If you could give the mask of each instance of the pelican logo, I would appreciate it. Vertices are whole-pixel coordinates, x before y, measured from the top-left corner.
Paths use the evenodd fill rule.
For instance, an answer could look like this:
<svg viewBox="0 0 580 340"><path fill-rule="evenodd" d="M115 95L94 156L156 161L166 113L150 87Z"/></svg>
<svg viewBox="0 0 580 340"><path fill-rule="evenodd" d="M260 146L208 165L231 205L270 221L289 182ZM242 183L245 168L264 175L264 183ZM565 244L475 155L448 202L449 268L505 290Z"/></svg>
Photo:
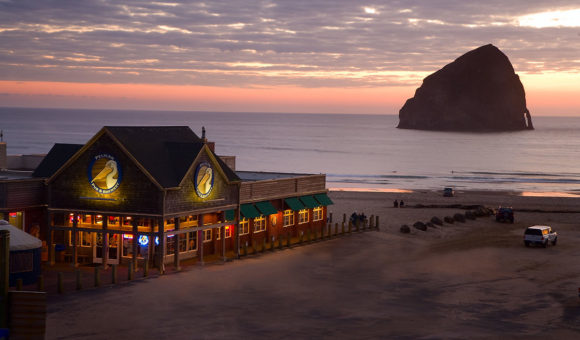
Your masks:
<svg viewBox="0 0 580 340"><path fill-rule="evenodd" d="M214 181L213 170L210 164L206 163L207 162L202 162L197 166L194 179L194 184L197 195L201 198L205 198L208 197L213 187Z"/></svg>
<svg viewBox="0 0 580 340"><path fill-rule="evenodd" d="M95 156L91 162L88 169L88 175L89 181L93 189L102 194L108 194L116 190L120 184L122 176L118 161L111 155L107 154L100 154Z"/></svg>

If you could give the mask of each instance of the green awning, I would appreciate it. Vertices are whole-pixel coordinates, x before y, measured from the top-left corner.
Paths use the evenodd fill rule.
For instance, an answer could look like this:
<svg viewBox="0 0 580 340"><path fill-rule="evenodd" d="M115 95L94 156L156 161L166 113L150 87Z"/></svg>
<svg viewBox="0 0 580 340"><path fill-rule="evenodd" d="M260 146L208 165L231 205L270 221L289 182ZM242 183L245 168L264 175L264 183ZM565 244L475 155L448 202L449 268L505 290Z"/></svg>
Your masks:
<svg viewBox="0 0 580 340"><path fill-rule="evenodd" d="M244 217L249 218L255 218L260 216L261 215L255 207L251 204L242 204L240 207L241 213Z"/></svg>
<svg viewBox="0 0 580 340"><path fill-rule="evenodd" d="M286 204L290 207L291 210L295 211L299 211L304 209L305 208L303 204L297 199L299 198L286 198L285 200Z"/></svg>
<svg viewBox="0 0 580 340"><path fill-rule="evenodd" d="M278 211L277 210L269 201L262 201L264 202L259 202L255 203L256 208L264 215L268 215L277 214Z"/></svg>
<svg viewBox="0 0 580 340"><path fill-rule="evenodd" d="M299 199L305 206L312 209L313 208L320 206L320 204L315 200L313 196L301 196Z"/></svg>
<svg viewBox="0 0 580 340"><path fill-rule="evenodd" d="M326 206L334 204L332 200L326 195L328 194L317 194L313 196L315 197L315 198L321 205Z"/></svg>
<svg viewBox="0 0 580 340"><path fill-rule="evenodd" d="M235 211L233 210L226 210L225 213L225 220L227 221L231 221L235 220Z"/></svg>

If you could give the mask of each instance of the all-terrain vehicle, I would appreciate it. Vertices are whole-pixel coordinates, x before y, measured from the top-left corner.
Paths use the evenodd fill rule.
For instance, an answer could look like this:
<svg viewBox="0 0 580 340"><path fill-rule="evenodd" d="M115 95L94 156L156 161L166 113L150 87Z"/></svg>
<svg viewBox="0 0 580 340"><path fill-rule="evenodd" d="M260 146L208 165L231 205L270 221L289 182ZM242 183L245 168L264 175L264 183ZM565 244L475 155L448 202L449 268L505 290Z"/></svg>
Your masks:
<svg viewBox="0 0 580 340"><path fill-rule="evenodd" d="M496 213L496 221L499 222L505 222L514 223L514 212L512 208L510 207L499 207Z"/></svg>

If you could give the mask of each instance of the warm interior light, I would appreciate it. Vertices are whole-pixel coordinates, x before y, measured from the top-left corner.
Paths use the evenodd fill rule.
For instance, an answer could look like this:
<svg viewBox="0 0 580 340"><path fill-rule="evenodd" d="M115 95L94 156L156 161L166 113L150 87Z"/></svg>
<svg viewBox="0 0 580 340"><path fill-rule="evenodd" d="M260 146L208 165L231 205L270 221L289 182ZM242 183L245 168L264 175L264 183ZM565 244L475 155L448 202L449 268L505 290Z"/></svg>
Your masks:
<svg viewBox="0 0 580 340"><path fill-rule="evenodd" d="M128 239L133 239L133 235L131 234L123 234L123 238Z"/></svg>

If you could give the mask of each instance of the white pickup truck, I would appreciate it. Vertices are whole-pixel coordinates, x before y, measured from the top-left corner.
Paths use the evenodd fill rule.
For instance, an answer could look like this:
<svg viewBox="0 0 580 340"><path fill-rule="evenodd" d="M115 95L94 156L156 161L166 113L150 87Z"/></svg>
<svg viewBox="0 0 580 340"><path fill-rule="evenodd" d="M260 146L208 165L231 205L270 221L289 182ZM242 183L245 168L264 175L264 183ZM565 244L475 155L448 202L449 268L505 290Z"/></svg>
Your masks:
<svg viewBox="0 0 580 340"><path fill-rule="evenodd" d="M527 248L531 244L543 245L543 247L547 247L550 242L555 246L557 242L557 232L553 231L551 227L549 226L536 225L527 228L524 233L524 243Z"/></svg>

